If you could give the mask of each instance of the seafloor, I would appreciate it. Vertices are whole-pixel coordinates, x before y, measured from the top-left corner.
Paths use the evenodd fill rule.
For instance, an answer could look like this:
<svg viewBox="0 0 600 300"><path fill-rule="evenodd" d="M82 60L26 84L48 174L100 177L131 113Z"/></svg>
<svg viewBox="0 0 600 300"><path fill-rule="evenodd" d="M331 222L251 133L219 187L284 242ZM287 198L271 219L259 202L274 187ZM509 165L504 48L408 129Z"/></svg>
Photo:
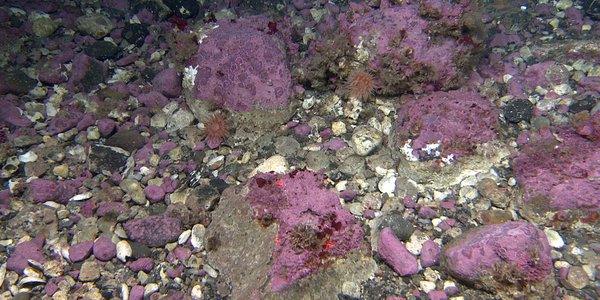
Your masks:
<svg viewBox="0 0 600 300"><path fill-rule="evenodd" d="M599 213L600 203L600 1L590 0L468 0L274 1L142 0L0 1L0 299L435 299L600 299Z"/></svg>

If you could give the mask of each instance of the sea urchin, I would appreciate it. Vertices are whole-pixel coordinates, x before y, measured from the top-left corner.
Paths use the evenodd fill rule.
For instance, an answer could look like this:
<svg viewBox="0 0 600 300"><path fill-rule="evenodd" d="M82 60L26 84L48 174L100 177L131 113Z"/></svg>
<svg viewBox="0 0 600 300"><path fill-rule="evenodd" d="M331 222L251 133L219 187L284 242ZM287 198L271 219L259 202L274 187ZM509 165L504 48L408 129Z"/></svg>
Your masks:
<svg viewBox="0 0 600 300"><path fill-rule="evenodd" d="M346 93L351 97L359 99L364 100L368 99L373 92L375 88L375 83L374 79L372 75L366 71L362 70L353 70L350 74L346 82L345 87Z"/></svg>
<svg viewBox="0 0 600 300"><path fill-rule="evenodd" d="M229 135L230 131L229 123L224 113L220 112L214 112L208 116L204 122L204 133L206 136L206 143L209 148L213 149L218 147L225 139Z"/></svg>

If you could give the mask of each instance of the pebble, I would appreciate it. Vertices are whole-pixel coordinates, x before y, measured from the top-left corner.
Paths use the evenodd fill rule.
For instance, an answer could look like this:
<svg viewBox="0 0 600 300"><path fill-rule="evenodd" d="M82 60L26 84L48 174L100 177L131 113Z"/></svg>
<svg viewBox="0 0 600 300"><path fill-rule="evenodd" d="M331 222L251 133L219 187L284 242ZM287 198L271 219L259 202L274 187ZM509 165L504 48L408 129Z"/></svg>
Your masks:
<svg viewBox="0 0 600 300"><path fill-rule="evenodd" d="M89 281L93 281L99 278L100 276L101 267L94 261L85 261L82 265L80 271L78 279L81 281L87 282Z"/></svg>
<svg viewBox="0 0 600 300"><path fill-rule="evenodd" d="M123 179L120 184L121 189L127 193L135 203L142 205L145 205L147 201L145 194L144 189L141 184L137 181L133 179Z"/></svg>
<svg viewBox="0 0 600 300"><path fill-rule="evenodd" d="M185 244L188 241L192 234L192 230L186 230L182 232L178 238L178 244L181 245Z"/></svg>
<svg viewBox="0 0 600 300"><path fill-rule="evenodd" d="M123 262L126 262L127 258L132 256L133 251L131 246L130 245L127 241L122 240L117 243L116 248L116 255L119 260Z"/></svg>
<svg viewBox="0 0 600 300"><path fill-rule="evenodd" d="M589 278L587 274L583 268L579 266L576 266L569 268L568 273L566 280L563 280L563 284L569 289L577 291L582 289L586 287L589 283Z"/></svg>
<svg viewBox="0 0 600 300"><path fill-rule="evenodd" d="M206 271L210 278L216 278L218 275L218 271L214 269L214 268L207 264L204 264L203 266L203 270Z"/></svg>
<svg viewBox="0 0 600 300"><path fill-rule="evenodd" d="M548 240L549 244L552 248L556 248L559 249L565 246L565 242L564 241L560 234L556 231L551 229L545 229L544 232Z"/></svg>
<svg viewBox="0 0 600 300"><path fill-rule="evenodd" d="M378 188L380 192L390 194L388 195L393 195L395 191L396 187L396 178L397 180L395 173L391 172L390 172L381 179L378 183Z"/></svg>
<svg viewBox="0 0 600 300"><path fill-rule="evenodd" d="M60 164L62 165L55 166L53 169L53 174L59 177L63 178L67 178L69 175L69 168L67 164Z"/></svg>
<svg viewBox="0 0 600 300"><path fill-rule="evenodd" d="M94 244L93 249L93 253L96 258L101 261L108 261L115 257L117 252L116 253L116 248L115 244L111 240L111 239L105 236L97 238Z"/></svg>
<svg viewBox="0 0 600 300"><path fill-rule="evenodd" d="M185 109L178 109L173 115L168 118L167 125L167 129L170 133L181 129L191 125L195 118L193 114L189 110Z"/></svg>
<svg viewBox="0 0 600 300"><path fill-rule="evenodd" d="M191 243L194 248L201 249L204 247L203 242L206 230L205 226L201 224L197 224L193 226L192 231L191 239Z"/></svg>
<svg viewBox="0 0 600 300"><path fill-rule="evenodd" d="M144 288L144 298L147 297L148 297L153 293L158 291L159 287L159 285L155 283L148 283Z"/></svg>
<svg viewBox="0 0 600 300"><path fill-rule="evenodd" d="M460 199L460 203L467 203L478 197L479 193L478 193L477 189L471 186L464 186L466 187L461 188L459 192Z"/></svg>
<svg viewBox="0 0 600 300"><path fill-rule="evenodd" d="M434 282L422 280L419 283L420 288L426 293L435 290L436 286L435 282Z"/></svg>
<svg viewBox="0 0 600 300"><path fill-rule="evenodd" d="M38 159L38 157L36 153L32 151L29 151L21 155L19 155L19 161L23 163L34 162Z"/></svg>
<svg viewBox="0 0 600 300"><path fill-rule="evenodd" d="M383 216L378 226L379 230L384 228L389 227L391 228L395 236L401 241L405 241L409 239L413 233L415 229L413 224L409 221L402 217L402 215L398 212L393 212Z"/></svg>
<svg viewBox="0 0 600 300"><path fill-rule="evenodd" d="M76 21L76 25L78 30L84 33L92 36L97 39L99 39L105 36L110 33L115 26L108 17L101 14L96 14L92 15L79 17Z"/></svg>
<svg viewBox="0 0 600 300"><path fill-rule="evenodd" d="M331 127L332 131L335 136L340 136L346 133L347 132L346 125L344 122L340 121L333 121Z"/></svg>
<svg viewBox="0 0 600 300"><path fill-rule="evenodd" d="M194 285L192 288L190 296L192 297L192 300L202 300L203 298L202 286L200 285Z"/></svg>
<svg viewBox="0 0 600 300"><path fill-rule="evenodd" d="M265 173L272 172L281 174L286 173L289 169L288 163L285 157L279 155L275 155L270 157L260 164L249 174L250 178L258 173Z"/></svg>
<svg viewBox="0 0 600 300"><path fill-rule="evenodd" d="M382 135L375 129L369 126L358 126L354 131L352 136L351 143L350 143L356 154L362 156L366 156L370 154L376 150L382 143L383 139Z"/></svg>

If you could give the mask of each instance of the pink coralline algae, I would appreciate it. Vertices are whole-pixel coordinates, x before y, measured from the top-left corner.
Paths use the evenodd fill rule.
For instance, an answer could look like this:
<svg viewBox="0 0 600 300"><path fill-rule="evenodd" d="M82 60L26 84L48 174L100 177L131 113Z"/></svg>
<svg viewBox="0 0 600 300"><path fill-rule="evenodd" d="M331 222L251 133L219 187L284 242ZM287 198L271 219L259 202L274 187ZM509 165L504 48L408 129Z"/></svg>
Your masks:
<svg viewBox="0 0 600 300"><path fill-rule="evenodd" d="M6 263L6 269L22 274L25 269L29 266L28 260L32 260L42 264L46 262L46 258L44 256L42 252L45 243L45 239L43 236L39 236L31 240L19 244L14 251L10 256Z"/></svg>
<svg viewBox="0 0 600 300"><path fill-rule="evenodd" d="M270 272L271 278L271 290L280 292L294 282L313 273L332 262L337 258L346 256L349 252L362 244L363 232L357 220L346 210L342 207L336 194L323 187L322 182L323 176L307 171L294 171L285 175L268 173L256 175L249 182L249 191L246 198L254 209L256 217L263 222L277 222L280 227L275 241L276 245L273 255L274 261Z"/></svg>
<svg viewBox="0 0 600 300"><path fill-rule="evenodd" d="M571 129L557 129L554 133L549 130L545 130L538 133L527 133L529 141L522 147L520 152L513 160L513 171L520 185L525 190L525 201L541 200L552 208L557 209L600 209L600 157L600 140L591 140L581 136ZM592 138L594 130L585 130Z"/></svg>
<svg viewBox="0 0 600 300"><path fill-rule="evenodd" d="M410 145L413 150L412 154L421 160L430 158L447 157L452 155L455 159L470 153L475 145L493 140L497 137L496 130L498 123L498 112L491 102L477 93L457 90L446 92L436 92L423 96L403 96L401 101L406 103L400 107L398 115L398 132L400 140L400 147L410 139ZM434 144L439 144L439 148L430 148Z"/></svg>
<svg viewBox="0 0 600 300"><path fill-rule="evenodd" d="M239 112L245 112L257 109L274 109L281 108L287 104L292 91L291 74L286 64L286 56L283 50L283 43L274 35L268 34L266 30L259 30L260 24L267 26L268 19L260 17L240 19L235 22L220 22L219 27L211 31L198 47L197 53L189 60L188 65L193 68L197 67L193 96L201 100L214 102L217 106Z"/></svg>
<svg viewBox="0 0 600 300"><path fill-rule="evenodd" d="M183 231L182 222L176 218L163 215L154 215L139 219L130 220L123 224L123 227L131 240L141 243L150 247L162 247L168 243L176 241L178 237Z"/></svg>
<svg viewBox="0 0 600 300"><path fill-rule="evenodd" d="M369 12L359 17L348 25L343 23L351 35L352 43L356 46L361 45L369 51L369 67L381 81L384 89L395 90L410 90L414 92L419 92L452 88L457 86L463 69L471 56L473 45L462 42L451 32L453 28L457 28L465 8L460 5L454 5L444 1L436 1L435 5L427 3L431 1L423 1L422 5L415 3L393 6Z"/></svg>
<svg viewBox="0 0 600 300"><path fill-rule="evenodd" d="M378 251L383 260L387 263L401 276L408 276L416 274L419 269L417 258L408 251L404 245L394 234L391 228L387 227L381 231L378 243Z"/></svg>
<svg viewBox="0 0 600 300"><path fill-rule="evenodd" d="M533 225L522 221L483 226L475 229L465 234L449 244L442 253L442 263L455 278L476 286L492 284L486 280L492 279L500 283L524 283L541 281L552 272L552 262L549 243L544 233Z"/></svg>
<svg viewBox="0 0 600 300"><path fill-rule="evenodd" d="M56 181L45 179L35 179L28 183L28 193L31 200L35 203L39 203L48 201L52 201L64 204L66 204L70 198L76 194L78 187L82 184L78 181L74 180L60 181Z"/></svg>

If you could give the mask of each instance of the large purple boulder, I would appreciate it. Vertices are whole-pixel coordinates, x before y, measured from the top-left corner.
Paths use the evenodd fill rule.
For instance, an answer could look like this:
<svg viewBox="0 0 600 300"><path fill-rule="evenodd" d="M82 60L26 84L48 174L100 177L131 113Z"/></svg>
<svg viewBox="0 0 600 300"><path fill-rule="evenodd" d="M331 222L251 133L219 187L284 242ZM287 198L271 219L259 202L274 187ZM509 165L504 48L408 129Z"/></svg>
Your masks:
<svg viewBox="0 0 600 300"><path fill-rule="evenodd" d="M540 132L530 132L520 138L524 140L528 139L527 143L523 146L520 152L513 160L513 167L514 173L520 185L525 190L525 203L536 199L535 203L541 203L545 207L556 209L583 209L596 210L600 208L600 151L600 140L591 140L581 136L571 129L559 129L554 132L545 129Z"/></svg>
<svg viewBox="0 0 600 300"><path fill-rule="evenodd" d="M417 158L422 159L453 156L455 158L470 154L475 145L496 139L496 129L498 125L498 112L489 100L474 92L457 90L446 92L434 92L430 94L421 96L406 95L402 97L403 104L400 108L398 114L398 133L401 146L410 141L410 146L413 150L412 154ZM439 144L439 148L431 148L431 145Z"/></svg>
<svg viewBox="0 0 600 300"><path fill-rule="evenodd" d="M276 291L281 291L297 280L312 274L337 258L344 257L352 250L357 248L362 244L363 232L360 225L354 217L346 210L341 205L337 194L326 189L322 184L323 176L307 171L294 171L284 175L270 173L258 174L248 182L249 191L246 197L254 210L256 217L262 222L276 222L280 225L273 256L273 264L270 272L271 278L271 290Z"/></svg>
<svg viewBox="0 0 600 300"><path fill-rule="evenodd" d="M457 87L463 72L470 59L472 51L475 45L461 40L460 32L452 28L459 28L461 16L467 8L459 4L453 5L449 1L410 1L412 2L370 11L357 18L347 25L342 23L347 29L355 46L366 49L369 57L369 68L381 82L383 90L399 92L403 90L418 92L453 88ZM440 5L429 5L428 2L434 2Z"/></svg>
<svg viewBox="0 0 600 300"><path fill-rule="evenodd" d="M176 218L163 215L154 215L139 219L130 220L123 224L123 227L131 240L138 242L150 247L160 247L164 246L168 243L176 241L179 236L183 231L182 222Z"/></svg>
<svg viewBox="0 0 600 300"><path fill-rule="evenodd" d="M197 67L193 96L201 100L214 102L217 106L240 112L245 112L257 109L274 109L281 108L286 105L291 94L291 75L286 63L286 57L282 42L272 35L258 29L262 25L265 29L269 19L258 17L238 19L235 23L227 21L219 23L219 27L209 32L207 36L198 47L197 53L190 60L188 65L193 68Z"/></svg>
<svg viewBox="0 0 600 300"><path fill-rule="evenodd" d="M543 231L531 224L521 221L490 225L484 225L469 232L451 242L444 250L442 254L442 263L455 278L472 285L485 288L490 288L497 284L538 282L543 280L552 272L552 262L549 243Z"/></svg>

